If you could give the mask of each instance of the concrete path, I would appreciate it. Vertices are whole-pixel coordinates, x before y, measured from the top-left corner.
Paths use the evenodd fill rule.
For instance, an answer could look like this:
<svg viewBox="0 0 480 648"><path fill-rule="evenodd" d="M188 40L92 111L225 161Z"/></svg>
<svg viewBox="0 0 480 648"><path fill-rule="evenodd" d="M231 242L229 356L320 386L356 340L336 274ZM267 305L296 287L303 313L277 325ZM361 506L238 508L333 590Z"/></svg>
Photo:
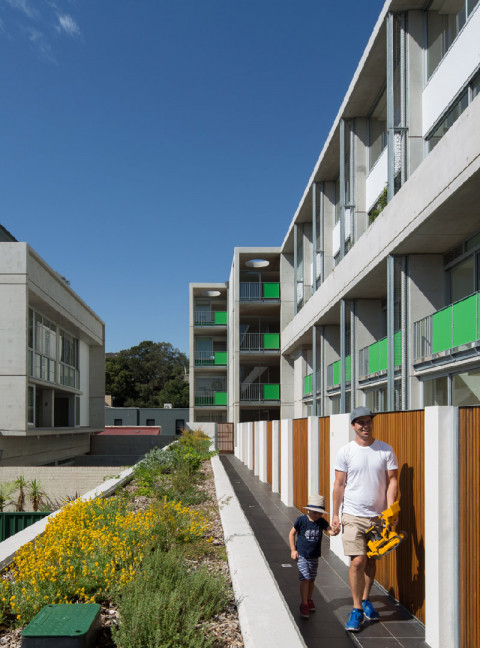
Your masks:
<svg viewBox="0 0 480 648"><path fill-rule="evenodd" d="M272 493L269 485L260 482L248 468L232 455L220 455L220 461L226 472L242 510L245 515L288 609L287 615L294 620L306 646L313 648L324 646L331 648L351 648L355 646L363 648L429 648L424 640L424 627L401 606L397 605L381 588L375 585L370 598L381 616L380 622L372 623L366 622L359 633L346 633L344 626L351 609L351 602L347 568L329 549L328 539L324 538L316 585L315 599L317 610L308 620L299 616L299 589L296 565L291 559L288 541L288 534L294 521L299 514L298 509L286 507L277 494ZM275 611L264 607L256 609L256 614L273 629L281 621ZM263 643L264 647L291 648L288 639ZM257 589L263 588L263 576L253 574L251 586ZM255 642L248 645L263 645Z"/></svg>

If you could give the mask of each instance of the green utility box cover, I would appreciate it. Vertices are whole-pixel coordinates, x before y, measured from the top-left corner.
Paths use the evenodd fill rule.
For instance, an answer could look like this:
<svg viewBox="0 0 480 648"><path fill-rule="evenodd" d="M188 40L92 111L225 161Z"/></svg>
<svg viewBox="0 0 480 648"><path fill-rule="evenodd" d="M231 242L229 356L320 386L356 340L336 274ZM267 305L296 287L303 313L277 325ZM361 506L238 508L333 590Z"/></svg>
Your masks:
<svg viewBox="0 0 480 648"><path fill-rule="evenodd" d="M96 642L97 635L100 629L100 604L52 604L44 607L25 628L22 632L22 648L93 648Z"/></svg>

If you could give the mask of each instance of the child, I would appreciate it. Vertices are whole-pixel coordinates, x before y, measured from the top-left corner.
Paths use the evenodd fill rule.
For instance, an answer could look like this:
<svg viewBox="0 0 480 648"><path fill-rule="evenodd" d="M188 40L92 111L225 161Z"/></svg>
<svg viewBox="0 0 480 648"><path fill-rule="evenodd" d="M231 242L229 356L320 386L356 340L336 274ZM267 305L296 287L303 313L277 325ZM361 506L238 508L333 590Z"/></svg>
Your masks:
<svg viewBox="0 0 480 648"><path fill-rule="evenodd" d="M300 608L300 615L305 618L309 618L311 612L315 612L315 605L312 599L315 579L318 567L318 559L321 554L321 548L322 534L325 529L330 535L337 535L339 531L333 529L323 517L325 510L325 501L323 496L317 495L311 495L305 508L308 514L299 516L295 522L289 534L289 540L291 552L291 558L298 561L297 564L299 572L301 603Z"/></svg>

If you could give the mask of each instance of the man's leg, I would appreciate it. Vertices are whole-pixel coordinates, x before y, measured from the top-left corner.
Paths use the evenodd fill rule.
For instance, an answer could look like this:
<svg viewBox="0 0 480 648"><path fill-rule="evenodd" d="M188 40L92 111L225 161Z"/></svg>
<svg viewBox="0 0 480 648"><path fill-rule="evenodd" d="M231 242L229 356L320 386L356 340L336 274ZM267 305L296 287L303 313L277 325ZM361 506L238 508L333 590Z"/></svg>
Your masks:
<svg viewBox="0 0 480 648"><path fill-rule="evenodd" d="M349 570L349 581L353 602L353 607L362 611L362 598L366 589L368 579L365 572L367 561L367 555L358 555L356 556L350 556L351 560Z"/></svg>
<svg viewBox="0 0 480 648"><path fill-rule="evenodd" d="M362 598L364 600L369 598L369 595L374 582L376 570L376 560L373 558L367 558L366 563L364 568L365 580Z"/></svg>

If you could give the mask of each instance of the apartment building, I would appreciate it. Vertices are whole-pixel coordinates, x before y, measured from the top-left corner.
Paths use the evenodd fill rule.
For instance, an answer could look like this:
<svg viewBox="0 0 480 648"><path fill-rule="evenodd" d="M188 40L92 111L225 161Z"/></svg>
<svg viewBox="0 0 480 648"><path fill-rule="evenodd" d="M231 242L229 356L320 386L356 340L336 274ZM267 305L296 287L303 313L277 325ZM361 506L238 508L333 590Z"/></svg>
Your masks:
<svg viewBox="0 0 480 648"><path fill-rule="evenodd" d="M227 306L222 338L228 352L223 371L226 386L222 416L233 422L287 418L343 413L362 403L377 411L416 409L431 405L480 405L479 309L480 273L480 99L480 13L478 0L434 0L428 3L403 0L386 1L280 248L236 248L229 281L222 285L223 304ZM244 333L280 334L280 349L254 357L252 366L243 351ZM278 298L245 301L242 286L249 272L257 272L258 284L278 282ZM242 397L254 383L278 384L278 399L254 406ZM198 329L191 314L191 356L198 347ZM191 402L191 417L210 416ZM191 285L191 311L200 289ZM193 362L194 386L200 370Z"/></svg>
<svg viewBox="0 0 480 648"><path fill-rule="evenodd" d="M104 429L104 368L105 346L104 323L71 288L66 280L56 272L25 242L19 242L3 228L0 229L0 452L2 465L39 465L63 462L90 451L90 434Z"/></svg>

